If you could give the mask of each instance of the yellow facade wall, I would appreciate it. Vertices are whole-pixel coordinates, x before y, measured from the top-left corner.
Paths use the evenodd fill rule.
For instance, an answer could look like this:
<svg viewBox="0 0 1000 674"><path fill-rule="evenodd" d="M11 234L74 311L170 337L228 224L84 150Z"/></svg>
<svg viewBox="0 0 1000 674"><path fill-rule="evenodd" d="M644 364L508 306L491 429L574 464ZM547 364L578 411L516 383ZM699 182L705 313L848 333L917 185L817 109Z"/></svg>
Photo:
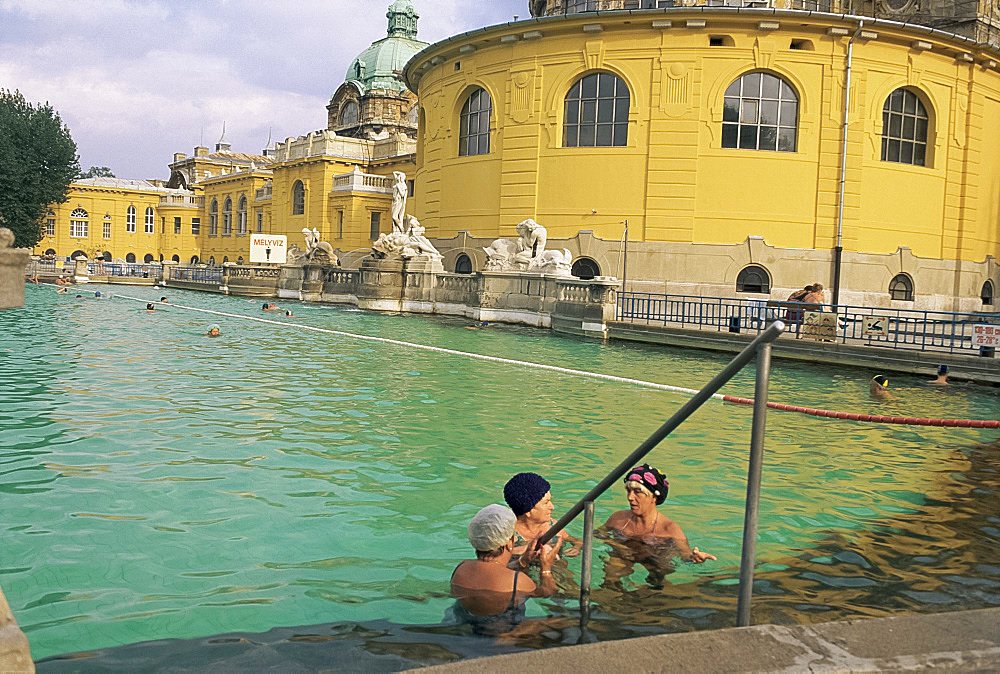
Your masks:
<svg viewBox="0 0 1000 674"><path fill-rule="evenodd" d="M858 25L845 19L818 19L799 12L761 15L675 10L663 13L553 17L540 22L508 24L464 35L433 45L407 66L405 77L418 94L421 110L415 211L433 236L450 237L465 229L477 236L512 235L516 223L530 216L548 228L550 237L569 237L586 228L603 238L621 238L623 220L629 220L631 237L651 241L734 244L756 235L777 247L831 249L837 242L845 71L848 40ZM848 131L842 233L845 250L885 254L907 246L920 257L982 261L988 254L1000 258L1000 158L995 151L1000 134L990 123L1000 111L1000 78L993 55L945 35L880 24L855 41ZM775 74L791 86L798 96L797 144L794 153L722 148L723 92L742 75L757 71ZM563 148L564 99L573 82L592 72L612 72L627 83L630 95L627 147ZM930 113L927 166L881 161L882 109L888 96L899 87L915 92ZM493 102L489 155L458 157L460 114L464 101L478 86L488 91Z"/></svg>

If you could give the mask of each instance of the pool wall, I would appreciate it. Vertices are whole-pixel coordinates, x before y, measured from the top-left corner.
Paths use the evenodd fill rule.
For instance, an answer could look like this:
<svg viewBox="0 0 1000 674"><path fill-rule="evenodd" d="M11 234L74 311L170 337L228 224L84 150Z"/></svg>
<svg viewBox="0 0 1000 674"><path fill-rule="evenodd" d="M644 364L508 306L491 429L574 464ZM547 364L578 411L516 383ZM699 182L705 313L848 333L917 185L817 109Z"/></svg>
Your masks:
<svg viewBox="0 0 1000 674"><path fill-rule="evenodd" d="M0 671L7 672L35 672L27 638L20 629L1 589L0 590Z"/></svg>

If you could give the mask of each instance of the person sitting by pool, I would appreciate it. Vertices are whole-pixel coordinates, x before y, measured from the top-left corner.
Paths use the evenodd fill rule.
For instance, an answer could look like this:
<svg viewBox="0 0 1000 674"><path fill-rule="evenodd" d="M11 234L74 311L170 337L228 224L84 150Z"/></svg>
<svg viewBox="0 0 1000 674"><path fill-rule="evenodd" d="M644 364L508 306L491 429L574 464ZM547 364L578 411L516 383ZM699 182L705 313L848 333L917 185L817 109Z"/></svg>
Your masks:
<svg viewBox="0 0 1000 674"><path fill-rule="evenodd" d="M673 571L673 558L678 557L683 560L699 564L709 560L717 560L715 556L690 547L687 538L679 525L656 509L667 497L669 484L663 473L647 464L643 464L634 468L625 475L624 484L630 508L611 515L600 531L610 534L615 551L609 558L605 566L606 585L620 585L622 578L631 574L636 563L642 564L650 573L648 580L654 585L660 585L664 575Z"/></svg>
<svg viewBox="0 0 1000 674"><path fill-rule="evenodd" d="M887 400L894 399L894 396L888 391L889 383L888 377L884 375L877 375L870 380L870 394L873 398L878 399Z"/></svg>
<svg viewBox="0 0 1000 674"><path fill-rule="evenodd" d="M218 324L214 324L210 326L208 332L204 335L207 337L219 337L221 334L221 329Z"/></svg>
<svg viewBox="0 0 1000 674"><path fill-rule="evenodd" d="M530 564L530 558L524 554L530 542L545 533L555 523L551 516L555 506L551 498L550 483L537 473L523 472L512 477L504 486L504 498L517 518L515 529L515 546L513 552L517 562L516 568L526 570ZM563 530L557 534L560 543L569 540L571 545L575 546L578 541L569 537ZM563 552L564 556L570 557L577 556L580 551L579 547L571 547Z"/></svg>
<svg viewBox="0 0 1000 674"><path fill-rule="evenodd" d="M928 382L937 385L948 385L949 366L943 364L938 367L936 379Z"/></svg>
<svg viewBox="0 0 1000 674"><path fill-rule="evenodd" d="M520 571L508 568L514 546L516 517L510 509L495 503L481 509L468 524L468 538L476 552L476 559L461 561L451 576L451 593L457 599L454 609L455 615L461 622L471 624L475 633L486 635L496 635L508 632L524 618L526 598L548 596L557 589L550 570L559 550L559 543L545 546L534 552L541 567L541 577L538 584Z"/></svg>
<svg viewBox="0 0 1000 674"><path fill-rule="evenodd" d="M155 312L155 307L153 303L147 303L145 311L148 313L152 313Z"/></svg>

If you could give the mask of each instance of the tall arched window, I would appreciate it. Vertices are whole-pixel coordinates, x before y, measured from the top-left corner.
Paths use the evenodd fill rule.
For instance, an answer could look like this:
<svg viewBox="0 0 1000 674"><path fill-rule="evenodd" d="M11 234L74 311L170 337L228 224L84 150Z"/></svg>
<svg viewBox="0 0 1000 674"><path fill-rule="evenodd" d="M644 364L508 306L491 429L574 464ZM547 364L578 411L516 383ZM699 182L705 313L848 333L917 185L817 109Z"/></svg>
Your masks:
<svg viewBox="0 0 1000 674"><path fill-rule="evenodd" d="M339 117L339 122L340 126L348 126L357 124L359 116L359 109L358 104L354 101L348 101L342 106Z"/></svg>
<svg viewBox="0 0 1000 674"><path fill-rule="evenodd" d="M237 236L245 236L247 233L247 201L245 196L241 196L238 204L237 213Z"/></svg>
<svg viewBox="0 0 1000 674"><path fill-rule="evenodd" d="M72 211L70 215L70 228L69 233L70 237L79 238L84 238L88 237L89 227L89 215L87 211L81 208L77 208Z"/></svg>
<svg viewBox="0 0 1000 674"><path fill-rule="evenodd" d="M980 297L984 306L990 306L994 304L994 299L995 295L994 286L991 280L986 280L982 287Z"/></svg>
<svg viewBox="0 0 1000 674"><path fill-rule="evenodd" d="M926 166L928 135L928 114L925 106L914 92L903 87L892 92L883 105L883 123L881 157L883 161L895 162L920 166Z"/></svg>
<svg viewBox="0 0 1000 674"><path fill-rule="evenodd" d="M787 152L795 152L797 143L798 97L791 85L775 75L764 72L755 72L745 74L733 82L725 91L722 132L722 147Z"/></svg>
<svg viewBox="0 0 1000 674"><path fill-rule="evenodd" d="M913 301L914 297L913 292L913 283L911 278L907 274L901 273L895 276L891 281L888 288L891 300L908 301Z"/></svg>
<svg viewBox="0 0 1000 674"><path fill-rule="evenodd" d="M128 233L136 233L136 222L137 216L136 209L134 205L130 205L127 210L126 224L126 228Z"/></svg>
<svg viewBox="0 0 1000 674"><path fill-rule="evenodd" d="M477 88L468 97L463 105L460 117L459 150L459 156L467 156L487 154L490 152L490 135L492 108L491 98L488 92L481 88Z"/></svg>
<svg viewBox="0 0 1000 674"><path fill-rule="evenodd" d="M227 197L224 203L223 212L223 230L222 232L223 236L232 236L232 202L231 198Z"/></svg>
<svg viewBox="0 0 1000 674"><path fill-rule="evenodd" d="M218 236L218 211L219 209L217 199L213 199L209 211L209 236Z"/></svg>
<svg viewBox="0 0 1000 674"><path fill-rule="evenodd" d="M305 202L305 189L302 181L296 181L293 186L292 193L292 215L300 215L304 214Z"/></svg>
<svg viewBox="0 0 1000 674"><path fill-rule="evenodd" d="M601 72L587 75L579 79L570 89L565 100L564 147L627 146L630 93L625 81L611 73Z"/></svg>
<svg viewBox="0 0 1000 674"><path fill-rule="evenodd" d="M144 233L149 234L154 234L154 209L150 206L145 209L144 226Z"/></svg>
<svg viewBox="0 0 1000 674"><path fill-rule="evenodd" d="M743 293L770 293L770 278L767 270L760 266L756 265L749 265L741 270L737 276L736 291Z"/></svg>

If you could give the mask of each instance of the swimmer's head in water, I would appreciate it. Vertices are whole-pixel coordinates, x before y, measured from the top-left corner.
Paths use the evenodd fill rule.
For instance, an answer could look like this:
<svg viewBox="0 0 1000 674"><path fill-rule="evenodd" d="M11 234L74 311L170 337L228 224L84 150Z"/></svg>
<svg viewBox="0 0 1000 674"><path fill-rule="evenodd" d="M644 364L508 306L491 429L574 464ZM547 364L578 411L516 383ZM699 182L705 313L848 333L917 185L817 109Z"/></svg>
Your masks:
<svg viewBox="0 0 1000 674"><path fill-rule="evenodd" d="M938 368L937 372L938 376L948 375L950 370L948 365L941 364Z"/></svg>
<svg viewBox="0 0 1000 674"><path fill-rule="evenodd" d="M83 298L83 295L78 294L77 296L76 294L76 298L81 299Z"/></svg>
<svg viewBox="0 0 1000 674"><path fill-rule="evenodd" d="M96 291L94 294L94 296L98 298L102 297L102 293L100 291Z"/></svg>
<svg viewBox="0 0 1000 674"><path fill-rule="evenodd" d="M160 302L167 302L167 297L164 296L160 298Z"/></svg>
<svg viewBox="0 0 1000 674"><path fill-rule="evenodd" d="M889 382L888 377L883 375L880 375L873 377L872 382L882 388L887 389Z"/></svg>
<svg viewBox="0 0 1000 674"><path fill-rule="evenodd" d="M154 310L154 305L151 303L147 303L146 308L147 310L152 311Z"/></svg>
<svg viewBox="0 0 1000 674"><path fill-rule="evenodd" d="M516 520L514 513L508 508L497 504L493 504L483 508L473 517L468 526L468 538L473 547L479 552L492 552L503 548L514 536Z"/></svg>
<svg viewBox="0 0 1000 674"><path fill-rule="evenodd" d="M634 482L645 488L655 497L657 505L663 504L668 494L669 484L664 474L660 471L646 464L643 464L634 468L626 474L624 482L627 487L629 482Z"/></svg>
<svg viewBox="0 0 1000 674"><path fill-rule="evenodd" d="M532 510L545 496L550 490L550 483L536 473L524 472L513 476L504 487L504 497L511 510L518 517Z"/></svg>
<svg viewBox="0 0 1000 674"><path fill-rule="evenodd" d="M220 326L217 324L212 324L209 328L209 332L216 332L221 330Z"/></svg>
<svg viewBox="0 0 1000 674"><path fill-rule="evenodd" d="M287 318L288 317L292 317L293 315L291 311L292 310L286 310L285 314Z"/></svg>

